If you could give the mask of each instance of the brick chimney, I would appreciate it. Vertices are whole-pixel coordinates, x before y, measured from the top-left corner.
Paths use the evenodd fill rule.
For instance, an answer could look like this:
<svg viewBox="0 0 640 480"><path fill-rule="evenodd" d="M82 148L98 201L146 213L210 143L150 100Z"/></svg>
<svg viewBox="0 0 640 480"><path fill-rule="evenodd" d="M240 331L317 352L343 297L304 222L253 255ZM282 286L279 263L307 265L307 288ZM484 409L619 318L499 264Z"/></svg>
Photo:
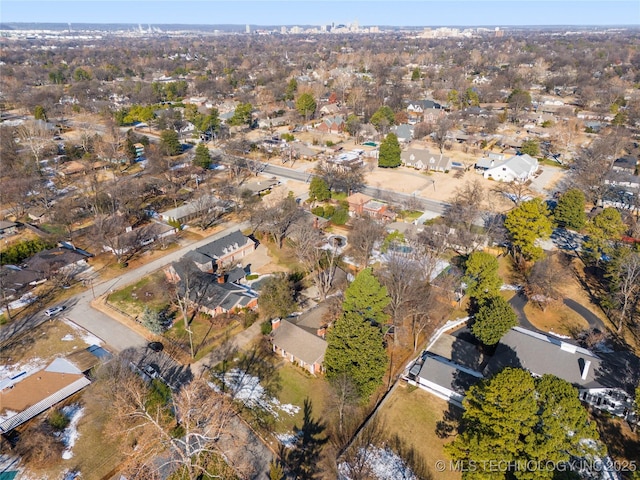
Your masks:
<svg viewBox="0 0 640 480"><path fill-rule="evenodd" d="M225 282L225 278L224 274L220 274L222 275L218 275L217 280L218 283L220 284L224 284Z"/></svg>
<svg viewBox="0 0 640 480"><path fill-rule="evenodd" d="M280 326L281 320L280 318L275 318L271 320L272 331L278 328Z"/></svg>

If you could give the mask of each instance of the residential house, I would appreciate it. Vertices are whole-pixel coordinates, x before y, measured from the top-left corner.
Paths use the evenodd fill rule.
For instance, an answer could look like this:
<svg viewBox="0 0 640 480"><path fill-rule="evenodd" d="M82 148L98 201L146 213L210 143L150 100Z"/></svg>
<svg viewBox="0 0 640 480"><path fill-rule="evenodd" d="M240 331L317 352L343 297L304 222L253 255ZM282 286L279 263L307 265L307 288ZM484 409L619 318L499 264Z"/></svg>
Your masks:
<svg viewBox="0 0 640 480"><path fill-rule="evenodd" d="M304 328L293 323L287 319L282 320L279 318L272 320L272 328L271 339L273 351L290 362L298 365L308 371L313 375L321 374L324 371L323 366L324 357L327 346L326 340L320 336L311 332Z"/></svg>
<svg viewBox="0 0 640 480"><path fill-rule="evenodd" d="M357 215L363 215L364 211L364 205L368 202L372 200L372 197L359 192L356 192L345 199L348 203L349 207L349 213Z"/></svg>
<svg viewBox="0 0 640 480"><path fill-rule="evenodd" d="M166 222L179 222L180 225L186 225L191 221L197 219L212 209L219 210L221 214L227 212L231 206L229 203L224 201L213 195L204 195L178 207L161 212L159 215L162 220Z"/></svg>
<svg viewBox="0 0 640 480"><path fill-rule="evenodd" d="M594 408L625 418L630 421L637 421L633 409L633 392L640 379L640 360L629 352L602 352L596 353L554 336L531 331L520 327L514 327L503 336L497 346L494 354L484 359L476 345L465 339L465 332L454 335L444 334L409 367L406 377L409 381L459 406L468 386L484 378L489 378L507 367L524 368L537 377L547 374L554 375L569 382L578 389L580 399Z"/></svg>
<svg viewBox="0 0 640 480"><path fill-rule="evenodd" d="M236 312L245 309L255 309L258 304L258 294L249 287L232 282L227 281L230 277L205 272L193 261L193 257L187 254L177 262L173 262L165 271L168 280L178 285L178 294L187 299L191 306L214 317L221 314ZM238 279L238 275L234 275L234 279Z"/></svg>
<svg viewBox="0 0 640 480"><path fill-rule="evenodd" d="M15 234L19 225L15 222L10 221L0 220L0 238L1 238Z"/></svg>
<svg viewBox="0 0 640 480"><path fill-rule="evenodd" d="M198 248L184 255L193 261L200 271L212 273L226 264L238 263L241 259L255 250L256 244L252 239L244 235L238 230L237 230Z"/></svg>
<svg viewBox="0 0 640 480"><path fill-rule="evenodd" d="M154 222L149 224L134 228L129 227L124 233L115 237L111 243L103 245L103 250L118 255L123 255L130 251L135 251L141 249L158 241L162 241L176 234L178 230L176 227L160 223Z"/></svg>
<svg viewBox="0 0 640 480"><path fill-rule="evenodd" d="M526 181L533 178L539 167L537 159L527 154L522 155L516 155L499 162L491 160L488 168L483 171L483 176L488 179L490 178L499 181L509 182L514 181Z"/></svg>
<svg viewBox="0 0 640 480"><path fill-rule="evenodd" d="M322 116L329 115L329 116L334 115L338 115L341 111L341 109L337 104L333 103L331 104L327 104L322 106L319 111Z"/></svg>
<svg viewBox="0 0 640 480"><path fill-rule="evenodd" d="M44 283L56 275L60 275L71 278L88 267L88 258L94 255L80 249L75 249L67 243L67 246L42 251L27 259L22 265L6 265L1 268L0 273L2 288L6 296L10 299L19 296L36 286Z"/></svg>
<svg viewBox="0 0 640 480"><path fill-rule="evenodd" d="M345 129L345 123L344 118L340 115L336 115L323 118L320 123L316 125L315 129L323 133L338 134L342 133Z"/></svg>
<svg viewBox="0 0 640 480"><path fill-rule="evenodd" d="M273 177L268 179L263 177L243 184L238 187L240 191L249 190L254 195L261 195L271 191L276 186L280 185L280 181Z"/></svg>
<svg viewBox="0 0 640 480"><path fill-rule="evenodd" d="M52 212L46 208L40 207L35 207L27 210L27 215L29 219L32 223L39 224L45 223L51 221L52 216Z"/></svg>
<svg viewBox="0 0 640 480"><path fill-rule="evenodd" d="M56 358L45 368L36 372L22 372L10 378L0 381L0 433L5 434L88 386L91 382L74 364L63 358Z"/></svg>
<svg viewBox="0 0 640 480"><path fill-rule="evenodd" d="M401 161L406 166L415 168L421 170L447 172L452 168L452 162L450 158L442 155L443 154L435 154L423 149L410 148L401 152Z"/></svg>
<svg viewBox="0 0 640 480"><path fill-rule="evenodd" d="M444 113L443 106L431 100L419 100L417 101L409 101L406 109L408 117L408 123L413 125L420 122L425 121L424 116L425 110L440 110Z"/></svg>
<svg viewBox="0 0 640 480"><path fill-rule="evenodd" d="M364 164L362 157L363 151L352 151L348 152L344 152L333 156L327 160L327 163L330 164L339 169L345 170L360 166Z"/></svg>
<svg viewBox="0 0 640 480"><path fill-rule="evenodd" d="M406 143L410 142L413 138L413 126L409 124L402 124L400 125L395 125L390 128L390 133L394 133L397 137L398 141L401 143Z"/></svg>

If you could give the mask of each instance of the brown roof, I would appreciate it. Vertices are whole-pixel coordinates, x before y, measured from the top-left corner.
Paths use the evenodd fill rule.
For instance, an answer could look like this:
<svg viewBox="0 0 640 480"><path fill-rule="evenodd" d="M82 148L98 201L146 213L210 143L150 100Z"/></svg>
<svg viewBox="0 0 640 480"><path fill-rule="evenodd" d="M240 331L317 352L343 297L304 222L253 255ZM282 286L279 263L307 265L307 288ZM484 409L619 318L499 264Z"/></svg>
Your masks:
<svg viewBox="0 0 640 480"><path fill-rule="evenodd" d="M369 201L373 198L359 192L353 194L346 198L346 200L349 204L362 205L363 205Z"/></svg>
<svg viewBox="0 0 640 480"><path fill-rule="evenodd" d="M8 388L0 392L0 414L4 411L9 410L16 412L20 412L52 395L76 381L84 377L82 374L64 373L41 370L16 383L12 388Z"/></svg>

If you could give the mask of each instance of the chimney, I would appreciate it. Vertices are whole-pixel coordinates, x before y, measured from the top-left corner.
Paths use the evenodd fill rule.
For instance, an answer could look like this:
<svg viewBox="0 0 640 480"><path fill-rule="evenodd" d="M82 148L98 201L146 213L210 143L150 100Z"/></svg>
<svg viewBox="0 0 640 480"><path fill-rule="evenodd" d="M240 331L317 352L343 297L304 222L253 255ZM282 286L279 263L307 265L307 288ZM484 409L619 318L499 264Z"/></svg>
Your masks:
<svg viewBox="0 0 640 480"><path fill-rule="evenodd" d="M592 361L586 360L585 359L582 371L581 379L584 380L586 380L587 376L588 375L591 362Z"/></svg>
<svg viewBox="0 0 640 480"><path fill-rule="evenodd" d="M224 284L225 282L225 278L224 274L220 274L222 275L218 275L217 280L218 283L220 284Z"/></svg>
<svg viewBox="0 0 640 480"><path fill-rule="evenodd" d="M316 335L324 339L326 334L326 328L324 327L322 327L317 329Z"/></svg>
<svg viewBox="0 0 640 480"><path fill-rule="evenodd" d="M279 318L275 318L271 320L272 331L273 330L277 329L280 325L281 319Z"/></svg>

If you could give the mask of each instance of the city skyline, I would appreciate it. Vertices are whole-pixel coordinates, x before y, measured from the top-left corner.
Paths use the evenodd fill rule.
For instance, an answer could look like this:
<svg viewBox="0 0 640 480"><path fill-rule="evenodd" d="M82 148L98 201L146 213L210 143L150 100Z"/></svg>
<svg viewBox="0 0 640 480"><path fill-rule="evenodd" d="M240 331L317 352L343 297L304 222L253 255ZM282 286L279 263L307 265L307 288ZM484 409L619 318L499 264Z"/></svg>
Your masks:
<svg viewBox="0 0 640 480"><path fill-rule="evenodd" d="M640 2L623 0L455 0L451 1L431 0L407 0L396 2L385 0L371 1L353 0L342 2L335 0L285 0L281 1L265 0L188 0L180 3L167 0L87 0L81 1L57 0L3 0L0 5L0 20L4 23L73 23L124 24L248 25L262 26L285 25L323 25L357 23L361 26L374 25L403 27L456 26L548 26L560 25L597 26L640 25Z"/></svg>

